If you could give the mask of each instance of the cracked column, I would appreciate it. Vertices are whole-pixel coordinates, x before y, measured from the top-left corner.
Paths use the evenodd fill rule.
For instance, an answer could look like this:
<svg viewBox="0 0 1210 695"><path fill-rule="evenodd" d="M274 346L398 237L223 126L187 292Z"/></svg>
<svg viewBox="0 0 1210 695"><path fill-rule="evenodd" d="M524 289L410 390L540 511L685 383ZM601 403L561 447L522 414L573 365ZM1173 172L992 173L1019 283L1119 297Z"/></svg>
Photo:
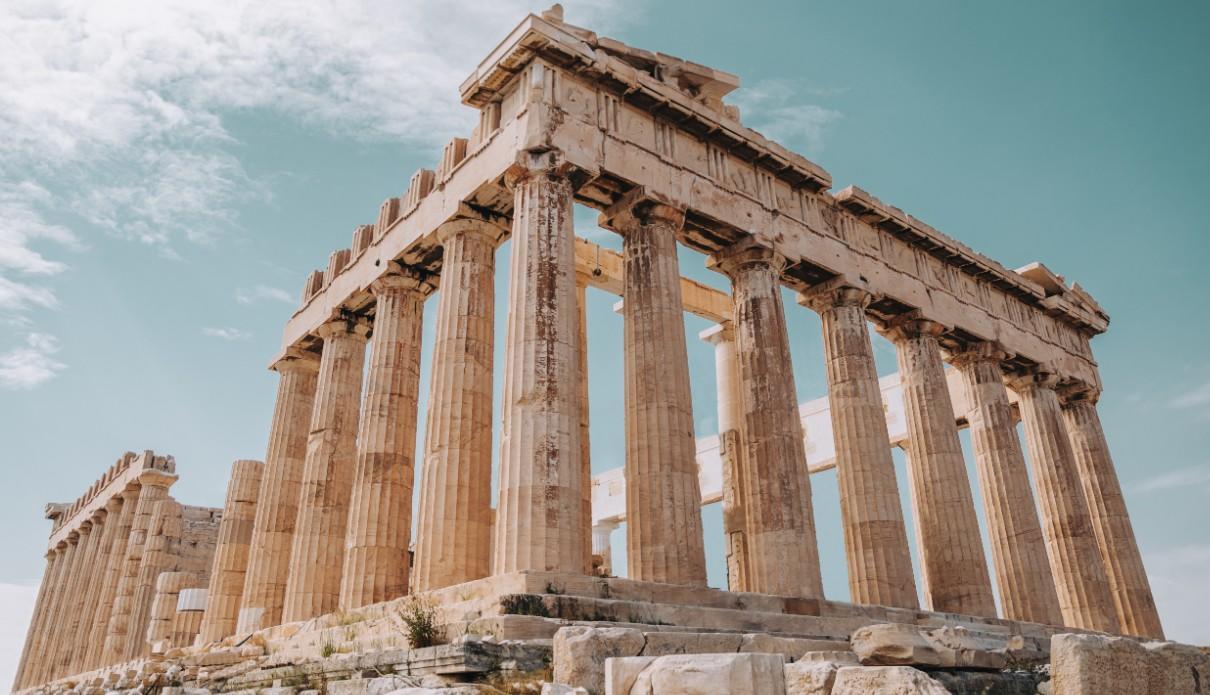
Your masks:
<svg viewBox="0 0 1210 695"><path fill-rule="evenodd" d="M626 458L625 463L628 578L636 580L705 587L706 577L699 483L676 236L684 221L683 211L640 195L629 194L601 215L600 226L616 231L623 237L625 401Z"/></svg>
<svg viewBox="0 0 1210 695"><path fill-rule="evenodd" d="M919 525L920 553L926 605L935 611L995 617L996 610L977 517L938 340L946 330L941 324L910 314L895 320L885 333L895 344L898 357L911 457L907 468L912 481L911 494Z"/></svg>
<svg viewBox="0 0 1210 695"><path fill-rule="evenodd" d="M582 486L591 484L583 475L580 442L580 399L578 386L579 336L575 306L573 192L570 180L556 168L543 168L535 160L533 169L518 165L508 174L514 193L508 324L503 395L503 421L498 508L496 513L494 575L526 570L582 573L585 553L582 513ZM538 161L540 155L522 154Z"/></svg>
<svg viewBox="0 0 1210 695"><path fill-rule="evenodd" d="M148 532L132 604L126 660L147 656L151 650L146 640L146 633L155 592L155 582L161 573L171 568L182 537L182 505L174 499L168 498L159 501L152 511L152 519Z"/></svg>
<svg viewBox="0 0 1210 695"><path fill-rule="evenodd" d="M741 437L747 448L745 459L748 469L743 481L748 494L746 518L751 592L810 598L823 598L809 478L781 295L780 275L786 260L775 251L758 245L748 237L710 258L710 266L728 275L733 285L734 317L743 418Z"/></svg>
<svg viewBox="0 0 1210 695"><path fill-rule="evenodd" d="M1062 412L1090 514L1092 527L1107 577L1121 631L1125 634L1164 640L1163 631L1121 489L1096 406L1099 392L1087 388L1070 394L1062 406Z"/></svg>
<svg viewBox="0 0 1210 695"><path fill-rule="evenodd" d="M1012 378L1008 383L1018 395L1042 518L1043 530L1064 624L1071 627L1115 633L1119 628L1108 582L1099 552L1074 455L1063 421L1055 388L1058 382L1057 375L1041 371Z"/></svg>
<svg viewBox="0 0 1210 695"><path fill-rule="evenodd" d="M872 297L866 290L841 281L828 281L801 295L799 301L817 312L821 318L830 414L835 443L835 457L851 599L854 603L916 609L919 605L886 419L865 312Z"/></svg>
<svg viewBox="0 0 1210 695"><path fill-rule="evenodd" d="M12 690L14 691L25 688L28 684L28 673L31 669L35 660L35 653L33 649L39 636L45 628L46 614L54 592L51 586L60 555L57 549L52 548L45 555L46 565L37 596L18 667L13 683Z"/></svg>
<svg viewBox="0 0 1210 695"><path fill-rule="evenodd" d="M997 584L1004 618L1053 625L1062 625L1062 617L1023 454L1003 379L1002 363L1009 357L996 344L983 342L951 356L950 361L961 373L969 406L967 416L989 534Z"/></svg>
<svg viewBox="0 0 1210 695"><path fill-rule="evenodd" d="M117 496L121 502L116 517L111 517L113 521L113 534L107 564L102 576L103 580L98 591L96 615L89 632L88 648L84 661L84 668L88 670L100 667L103 663L104 648L112 611L116 601L119 579L125 565L127 547L141 489L141 485L136 482L130 484Z"/></svg>
<svg viewBox="0 0 1210 695"><path fill-rule="evenodd" d="M483 220L465 219L445 223L436 231L443 248L435 342L432 359L414 570L415 590L425 591L485 577L490 572L492 445L495 251L503 230Z"/></svg>
<svg viewBox="0 0 1210 695"><path fill-rule="evenodd" d="M232 466L210 574L208 593L209 601L200 627L201 643L217 641L235 632L245 580L258 497L261 486L264 464L255 460L236 460ZM166 640L171 638L172 620L176 609L175 596L186 584L182 584L173 590L171 607L165 604L159 617L162 622L156 639Z"/></svg>
<svg viewBox="0 0 1210 695"><path fill-rule="evenodd" d="M369 327L363 320L341 318L324 323L317 331L323 345L300 493L298 518L293 541L282 619L285 623L303 620L334 611L338 608L352 479L357 456L356 440L366 343Z"/></svg>
<svg viewBox="0 0 1210 695"><path fill-rule="evenodd" d="M120 520L120 515L123 502L121 494L117 494L108 499L104 508L99 514L100 534L97 538L97 546L90 565L94 570L90 572L80 612L80 619L76 624L75 631L79 636L73 648L68 669L70 673L79 673L87 670L85 662L90 645L89 638L96 620L102 588L106 582L105 572L109 565L114 536Z"/></svg>
<svg viewBox="0 0 1210 695"><path fill-rule="evenodd" d="M236 631L246 633L280 624L281 620L306 454L310 420L314 404L319 361L314 353L292 350L272 366L280 376L250 547L248 563Z"/></svg>
<svg viewBox="0 0 1210 695"><path fill-rule="evenodd" d="M698 336L715 347L719 441L722 475L722 510L728 578L728 590L733 591L750 591L745 502L747 495L744 485L746 467L744 462L745 450L741 435L742 421L744 415L736 350L735 331L729 321L701 332Z"/></svg>
<svg viewBox="0 0 1210 695"><path fill-rule="evenodd" d="M403 596L408 591L408 549L411 537L417 412L424 302L433 289L426 274L406 267L376 279L369 287L376 298L369 371L350 503L339 604L342 609L349 610Z"/></svg>

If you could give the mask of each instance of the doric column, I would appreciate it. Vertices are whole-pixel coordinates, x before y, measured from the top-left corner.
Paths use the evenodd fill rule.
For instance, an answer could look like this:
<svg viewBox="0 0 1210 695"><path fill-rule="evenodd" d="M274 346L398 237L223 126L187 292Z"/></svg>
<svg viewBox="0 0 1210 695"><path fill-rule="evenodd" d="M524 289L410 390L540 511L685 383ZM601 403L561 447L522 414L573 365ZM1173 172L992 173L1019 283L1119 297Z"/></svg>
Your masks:
<svg viewBox="0 0 1210 695"><path fill-rule="evenodd" d="M1062 625L1062 617L1023 454L1003 379L1002 362L1009 357L994 344L984 342L951 356L950 361L961 373L969 406L967 416L982 496L1003 616L1007 619L1055 625Z"/></svg>
<svg viewBox="0 0 1210 695"><path fill-rule="evenodd" d="M500 475L493 572L499 574L528 570L580 573L583 569L585 535L582 528L582 486L591 483L583 479L579 423L580 400L578 391L579 339L575 309L573 203L571 182L557 170L516 168L509 174L514 193L508 324L504 384Z"/></svg>
<svg viewBox="0 0 1210 695"><path fill-rule="evenodd" d="M626 457L625 462L628 577L634 580L704 586L706 578L698 471L676 237L683 222L683 212L657 201L630 194L601 215L601 225L623 235L625 405Z"/></svg>
<svg viewBox="0 0 1210 695"><path fill-rule="evenodd" d="M1122 492L1096 407L1098 393L1090 390L1081 390L1071 394L1061 408L1089 510L1092 526L1108 581L1121 630L1125 634L1160 639L1165 638Z"/></svg>
<svg viewBox="0 0 1210 695"><path fill-rule="evenodd" d="M76 601L79 595L77 587L80 578L87 542L86 524L81 524L80 528L70 532L67 538L66 559L66 569L61 580L62 587L58 603L50 628L50 638L44 646L42 669L40 682L47 682L57 679L61 674L59 659L66 641L70 640L68 626L72 618Z"/></svg>
<svg viewBox="0 0 1210 695"><path fill-rule="evenodd" d="M182 588L178 595L178 599L173 621L170 641L173 647L185 647L194 644L200 629L208 599L208 590L204 588Z"/></svg>
<svg viewBox="0 0 1210 695"><path fill-rule="evenodd" d="M884 409L865 312L871 297L865 290L839 281L828 281L800 297L800 302L816 311L821 318L830 414L835 444L836 465L851 599L854 603L917 609L919 605Z"/></svg>
<svg viewBox="0 0 1210 695"><path fill-rule="evenodd" d="M53 643L56 638L56 626L66 601L67 587L71 574L74 545L69 535L65 540L59 542L55 551L58 556L54 578L51 587L51 593L42 629L35 639L35 646L27 677L28 685L42 684L49 681Z"/></svg>
<svg viewBox="0 0 1210 695"><path fill-rule="evenodd" d="M590 426L589 373L587 327L587 279L583 274L576 272L576 295L579 341L579 379L580 415L579 420L582 482L581 491L583 532L586 533L584 574L593 574L593 552L592 504Z"/></svg>
<svg viewBox="0 0 1210 695"><path fill-rule="evenodd" d="M299 502L310 420L314 402L319 363L315 353L292 351L272 367L280 376L249 554L248 564L236 632L243 634L280 624Z"/></svg>
<svg viewBox="0 0 1210 695"><path fill-rule="evenodd" d="M160 501L168 498L168 489L177 480L177 476L160 470L148 469L141 472L139 476L140 489L131 521L131 527L117 584L101 660L101 664L115 664L125 659L129 642L128 636L133 633L141 636L142 631L131 626L136 586L152 519L152 511Z"/></svg>
<svg viewBox="0 0 1210 695"><path fill-rule="evenodd" d="M150 646L146 640L146 632L155 591L155 583L159 574L171 568L174 557L177 553L182 535L182 505L174 499L168 498L159 501L152 511L152 519L148 532L132 604L126 659L133 659L148 655Z"/></svg>
<svg viewBox="0 0 1210 695"><path fill-rule="evenodd" d="M1108 583L1093 530L1073 451L1063 421L1055 388L1059 379L1053 374L1039 372L1014 378L1008 384L1017 392L1042 518L1043 531L1065 626L1116 633L1119 628Z"/></svg>
<svg viewBox="0 0 1210 695"><path fill-rule="evenodd" d="M103 529L106 513L104 509L99 509L92 514L85 528L81 529L81 538L82 562L78 576L74 581L75 595L69 607L70 613L69 618L65 625L66 631L58 657L57 670L63 675L70 675L76 672L73 668L74 655L84 644L83 626L90 624L86 611L90 594L89 589L97 574L98 558L104 534Z"/></svg>
<svg viewBox="0 0 1210 695"><path fill-rule="evenodd" d="M920 554L927 606L936 611L995 617L996 610L977 517L938 340L945 330L941 324L909 314L895 321L884 333L896 344L911 455L908 470L912 480L912 498L920 528Z"/></svg>
<svg viewBox="0 0 1210 695"><path fill-rule="evenodd" d="M730 321L702 332L699 337L715 346L719 445L722 470L722 509L729 591L750 591L746 529L745 449L741 435L744 414L734 328Z"/></svg>
<svg viewBox="0 0 1210 695"><path fill-rule="evenodd" d="M345 611L403 596L408 590L408 549L411 536L416 427L424 301L433 288L426 275L416 270L407 269L381 277L370 286L376 300L370 361L349 512L339 604Z"/></svg>
<svg viewBox="0 0 1210 695"><path fill-rule="evenodd" d="M15 691L26 687L26 673L34 657L33 648L37 634L42 630L49 597L52 592L49 586L53 579L54 571L60 554L55 549L51 549L46 554L46 565L37 596L17 670L11 690Z"/></svg>
<svg viewBox="0 0 1210 695"><path fill-rule="evenodd" d="M203 643L215 642L235 632L244 585L254 522L262 479L264 464L255 460L237 460L232 465L210 576L208 593L209 601L200 630ZM176 607L175 598L170 606L166 605L160 619L165 622L160 626L161 634L157 639L169 639ZM175 592L188 586L180 583Z"/></svg>
<svg viewBox="0 0 1210 695"><path fill-rule="evenodd" d="M101 666L105 643L113 607L115 603L119 580L125 566L126 550L142 486L135 481L115 497L120 500L119 511L110 517L110 525L113 531L107 564L102 576L103 581L98 589L97 608L89 633L88 646L84 661L84 670L92 670Z"/></svg>
<svg viewBox="0 0 1210 695"><path fill-rule="evenodd" d="M96 621L102 588L106 582L105 572L110 566L110 559L114 536L119 523L123 499L121 494L116 494L109 499L94 523L100 523L99 527L94 527L94 535L99 533L96 538L97 547L90 565L94 570L90 571L78 622L74 630L79 636L73 650L68 670L72 673L79 673L87 670L86 659L90 644L89 640Z"/></svg>
<svg viewBox="0 0 1210 695"><path fill-rule="evenodd" d="M356 458L356 439L366 343L369 327L361 320L341 319L323 324L316 333L324 340L299 500L299 510L285 595L283 622L299 621L334 611L338 607L349 501Z"/></svg>
<svg viewBox="0 0 1210 695"><path fill-rule="evenodd" d="M743 419L741 438L747 446L744 486L748 492L746 520L749 555L750 592L821 599L823 595L808 471L781 294L780 275L786 260L777 252L746 239L712 257L710 264L731 278Z"/></svg>
<svg viewBox="0 0 1210 695"><path fill-rule="evenodd" d="M156 580L154 597L150 612L145 641L155 650L158 641L171 644L174 623L180 590L195 586L197 582L196 576L187 572L161 572Z"/></svg>
<svg viewBox="0 0 1210 695"><path fill-rule="evenodd" d="M611 540L612 532L618 528L618 524L614 522L604 522L591 527L592 541L591 551L593 555L601 557L601 572L603 576L612 576L612 547Z"/></svg>
<svg viewBox="0 0 1210 695"><path fill-rule="evenodd" d="M466 219L445 223L437 231L443 250L435 341L432 360L417 533L414 585L417 591L425 591L488 576L490 564L492 437L495 249L503 230L482 220Z"/></svg>

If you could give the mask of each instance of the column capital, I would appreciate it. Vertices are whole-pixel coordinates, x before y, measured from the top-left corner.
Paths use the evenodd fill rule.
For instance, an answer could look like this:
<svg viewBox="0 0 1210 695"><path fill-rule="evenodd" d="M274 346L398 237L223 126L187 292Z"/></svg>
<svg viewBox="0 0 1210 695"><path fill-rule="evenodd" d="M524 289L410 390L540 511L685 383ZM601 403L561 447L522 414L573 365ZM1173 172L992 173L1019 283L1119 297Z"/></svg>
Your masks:
<svg viewBox="0 0 1210 695"><path fill-rule="evenodd" d="M361 317L348 316L330 320L320 325L314 332L323 340L338 336L350 336L364 340L368 339L371 327L368 321Z"/></svg>
<svg viewBox="0 0 1210 695"><path fill-rule="evenodd" d="M685 211L662 196L648 191L641 185L630 190L599 215L598 224L602 227L624 235L640 225L657 224L664 224L678 231L684 226Z"/></svg>
<svg viewBox="0 0 1210 695"><path fill-rule="evenodd" d="M145 469L138 474L139 483L144 487L161 487L168 488L179 478L174 474L155 469Z"/></svg>
<svg viewBox="0 0 1210 695"><path fill-rule="evenodd" d="M107 514L111 515L117 512L124 503L125 502L124 497L125 491L124 491L112 496L106 503L104 508Z"/></svg>
<svg viewBox="0 0 1210 695"><path fill-rule="evenodd" d="M1101 389L1097 386L1078 381L1061 386L1058 392L1061 404L1065 409L1081 405L1090 405L1095 406L1101 395Z"/></svg>
<svg viewBox="0 0 1210 695"><path fill-rule="evenodd" d="M732 321L727 321L701 331L698 335L699 339L716 346L721 344L735 341L735 331Z"/></svg>
<svg viewBox="0 0 1210 695"><path fill-rule="evenodd" d="M747 236L724 248L710 255L707 262L708 267L731 276L743 268L754 265L770 267L779 275L785 268L787 264L786 257L773 248L761 245L751 236Z"/></svg>
<svg viewBox="0 0 1210 695"><path fill-rule="evenodd" d="M317 373L319 369L319 356L316 352L295 346L292 346L286 350L284 355L269 368L279 373L295 371Z"/></svg>
<svg viewBox="0 0 1210 695"><path fill-rule="evenodd" d="M442 223L436 229L434 233L440 243L444 246L453 238L460 236L480 236L488 238L493 244L497 244L509 231L507 226L502 226L488 219L460 216Z"/></svg>
<svg viewBox="0 0 1210 695"><path fill-rule="evenodd" d="M819 313L835 308L856 306L864 310L874 298L864 281L843 276L839 276L813 286L799 293L797 300L799 304Z"/></svg>
<svg viewBox="0 0 1210 695"><path fill-rule="evenodd" d="M1036 388L1043 388L1051 390L1057 390L1060 380L1057 374L1043 366L1038 366L1027 371L1005 375L1005 384L1019 393Z"/></svg>
<svg viewBox="0 0 1210 695"><path fill-rule="evenodd" d="M573 164L567 162L561 151L557 150L550 150L543 152L536 152L524 151L518 152L516 160L504 173L504 184L509 190L513 190L517 185L533 178L542 177L553 179L566 180L575 168Z"/></svg>
<svg viewBox="0 0 1210 695"><path fill-rule="evenodd" d="M948 327L940 323L927 318L918 310L914 310L893 318L884 324L877 327L878 332L889 340L896 343L915 338L930 337L935 339L945 333Z"/></svg>
<svg viewBox="0 0 1210 695"><path fill-rule="evenodd" d="M423 296L429 296L436 288L436 281L432 274L417 268L392 263L392 269L372 282L369 287L370 292L376 296L393 292L403 292L410 291L419 293Z"/></svg>
<svg viewBox="0 0 1210 695"><path fill-rule="evenodd" d="M967 345L963 349L949 353L946 360L956 367L979 363L993 363L1000 367L1011 355L998 341L981 341Z"/></svg>

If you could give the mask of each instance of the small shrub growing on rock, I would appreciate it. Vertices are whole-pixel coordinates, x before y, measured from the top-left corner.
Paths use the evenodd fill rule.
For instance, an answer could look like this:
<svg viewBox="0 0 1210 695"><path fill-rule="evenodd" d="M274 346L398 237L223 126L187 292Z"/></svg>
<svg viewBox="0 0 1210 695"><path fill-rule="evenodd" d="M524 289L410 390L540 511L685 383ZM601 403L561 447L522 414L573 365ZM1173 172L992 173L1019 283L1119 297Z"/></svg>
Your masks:
<svg viewBox="0 0 1210 695"><path fill-rule="evenodd" d="M419 599L411 599L400 611L400 616L406 627L408 641L412 648L419 648L433 646L440 643L440 637L436 619L436 608L427 602Z"/></svg>

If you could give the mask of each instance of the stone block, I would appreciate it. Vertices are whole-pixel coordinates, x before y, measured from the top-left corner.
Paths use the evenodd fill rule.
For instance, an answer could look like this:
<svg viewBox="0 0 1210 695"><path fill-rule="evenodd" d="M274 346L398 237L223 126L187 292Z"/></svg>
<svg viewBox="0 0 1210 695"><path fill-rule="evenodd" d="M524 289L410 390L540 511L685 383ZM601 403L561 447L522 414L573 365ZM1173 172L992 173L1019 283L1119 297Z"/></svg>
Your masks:
<svg viewBox="0 0 1210 695"><path fill-rule="evenodd" d="M645 644L640 654L644 656L659 656L677 654L723 653L740 651L744 636L733 633L662 632L644 632Z"/></svg>
<svg viewBox="0 0 1210 695"><path fill-rule="evenodd" d="M783 668L785 658L779 654L733 653L727 654L671 655L656 658L644 667L637 675L628 691L617 689L609 691L609 695L710 695L716 693L727 693L731 695L780 695L785 692Z"/></svg>
<svg viewBox="0 0 1210 695"><path fill-rule="evenodd" d="M605 691L605 660L614 657L638 656L644 645L643 633L636 629L622 628L597 628L578 626L561 628L555 635L553 644L554 682L585 688L592 695L602 695Z"/></svg>
<svg viewBox="0 0 1210 695"><path fill-rule="evenodd" d="M854 632L850 642L861 663L868 666L912 665L943 668L1000 669L1006 667L1007 661L1003 651L1009 645L1007 640L997 642L992 638L977 638L964 628L942 628L927 630L904 624L889 623L864 627ZM1001 651L993 651L993 645L999 645Z"/></svg>
<svg viewBox="0 0 1210 695"><path fill-rule="evenodd" d="M624 695L629 693L640 673L657 659L653 656L639 656L637 657L620 657L610 658L606 660L605 694L610 695Z"/></svg>
<svg viewBox="0 0 1210 695"><path fill-rule="evenodd" d="M830 695L868 695L872 693L883 695L951 695L944 687L922 671L906 666L851 666L838 669Z"/></svg>
<svg viewBox="0 0 1210 695"><path fill-rule="evenodd" d="M755 633L743 635L739 651L746 653L774 653L781 654L791 659L796 659L804 653L814 651L848 651L849 645L846 641L796 638Z"/></svg>
<svg viewBox="0 0 1210 695"><path fill-rule="evenodd" d="M574 687L563 684L555 683L543 683L541 693L541 695L587 695L587 691L583 688L579 687Z"/></svg>
<svg viewBox="0 0 1210 695"><path fill-rule="evenodd" d="M1037 671L1007 671L1001 672L979 671L933 671L928 674L953 695L1035 695L1040 692L1039 688L1046 682L1047 675Z"/></svg>
<svg viewBox="0 0 1210 695"><path fill-rule="evenodd" d="M1173 643L1149 643L1145 645L1133 639L1089 634L1060 634L1053 637L1051 643L1051 670L1054 695L1121 695L1150 692L1179 695L1204 692L1210 672L1210 657L1197 648Z"/></svg>
<svg viewBox="0 0 1210 695"><path fill-rule="evenodd" d="M809 652L796 662L784 665L784 674L786 695L830 695L836 676L840 668L858 665L856 656L849 652ZM830 656L835 655L835 660Z"/></svg>

